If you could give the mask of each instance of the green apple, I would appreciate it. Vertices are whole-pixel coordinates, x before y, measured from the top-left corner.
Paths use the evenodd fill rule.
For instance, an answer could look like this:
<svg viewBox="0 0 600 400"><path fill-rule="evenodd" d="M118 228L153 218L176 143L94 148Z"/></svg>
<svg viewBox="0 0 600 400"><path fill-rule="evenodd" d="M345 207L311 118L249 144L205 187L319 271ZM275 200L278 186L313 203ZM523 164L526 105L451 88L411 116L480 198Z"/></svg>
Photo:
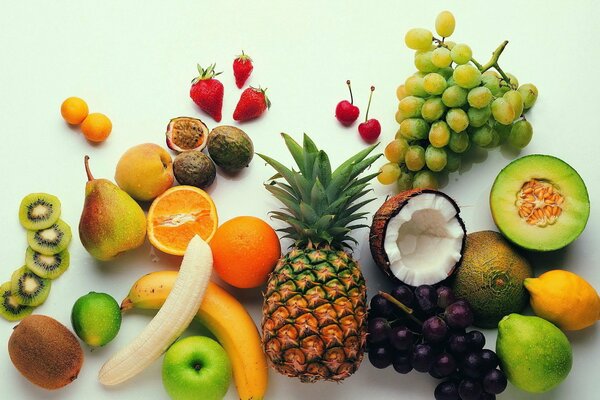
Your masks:
<svg viewBox="0 0 600 400"><path fill-rule="evenodd" d="M162 368L162 379L164 387L171 398L175 400L201 399L206 400L222 400L229 387L231 379L231 365L227 354L220 344L211 338L200 336L191 336L178 341L171 346L167 351L164 358Z"/></svg>

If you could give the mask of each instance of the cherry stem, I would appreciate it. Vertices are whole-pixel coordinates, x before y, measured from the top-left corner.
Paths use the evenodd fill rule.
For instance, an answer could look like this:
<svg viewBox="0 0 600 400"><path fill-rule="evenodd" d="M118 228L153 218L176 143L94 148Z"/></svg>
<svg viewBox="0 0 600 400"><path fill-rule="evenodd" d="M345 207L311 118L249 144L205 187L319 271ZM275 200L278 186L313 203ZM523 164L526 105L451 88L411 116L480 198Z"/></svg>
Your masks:
<svg viewBox="0 0 600 400"><path fill-rule="evenodd" d="M408 307L388 293L379 290L379 294L387 300L399 308L405 313L415 322L420 325L424 323L421 321L413 315L414 310Z"/></svg>
<svg viewBox="0 0 600 400"><path fill-rule="evenodd" d="M86 173L88 180L89 181L95 180L94 179L89 167L89 157L90 156L86 155L84 157L84 164Z"/></svg>
<svg viewBox="0 0 600 400"><path fill-rule="evenodd" d="M373 93L375 89L374 85L373 87L372 85L370 89L370 94L369 98L368 105L365 118L365 122L369 121L368 120L368 115L371 103Z"/></svg>
<svg viewBox="0 0 600 400"><path fill-rule="evenodd" d="M351 87L351 81L349 80L347 80L346 83L349 89L351 99L351 103L353 106L353 95Z"/></svg>

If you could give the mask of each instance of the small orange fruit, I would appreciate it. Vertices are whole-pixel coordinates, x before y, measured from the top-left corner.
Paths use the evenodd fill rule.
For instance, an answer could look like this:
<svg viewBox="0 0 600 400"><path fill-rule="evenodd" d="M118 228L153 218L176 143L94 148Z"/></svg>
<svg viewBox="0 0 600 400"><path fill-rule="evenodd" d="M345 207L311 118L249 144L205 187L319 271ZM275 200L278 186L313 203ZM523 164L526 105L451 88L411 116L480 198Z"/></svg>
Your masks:
<svg viewBox="0 0 600 400"><path fill-rule="evenodd" d="M77 125L82 123L88 115L88 106L86 102L82 99L77 97L68 97L61 105L61 114L64 120L68 123L73 125Z"/></svg>
<svg viewBox="0 0 600 400"><path fill-rule="evenodd" d="M281 255L281 249L278 236L271 226L261 219L250 216L240 216L227 221L218 228L210 243L213 254L213 266L219 277L232 286L240 288L250 288L257 287L265 283L269 274L274 268Z"/></svg>
<svg viewBox="0 0 600 400"><path fill-rule="evenodd" d="M101 113L90 113L84 120L81 126L82 131L84 136L90 141L95 142L101 142L105 140L110 134L112 129L112 124L109 118L105 115Z"/></svg>
<svg viewBox="0 0 600 400"><path fill-rule="evenodd" d="M147 232L150 243L158 249L166 253L174 255L183 255L190 240L197 234L205 241L209 242L217 230L218 220L216 208L210 196L204 191L195 187L182 185L170 188L154 200L149 209L147 219Z"/></svg>

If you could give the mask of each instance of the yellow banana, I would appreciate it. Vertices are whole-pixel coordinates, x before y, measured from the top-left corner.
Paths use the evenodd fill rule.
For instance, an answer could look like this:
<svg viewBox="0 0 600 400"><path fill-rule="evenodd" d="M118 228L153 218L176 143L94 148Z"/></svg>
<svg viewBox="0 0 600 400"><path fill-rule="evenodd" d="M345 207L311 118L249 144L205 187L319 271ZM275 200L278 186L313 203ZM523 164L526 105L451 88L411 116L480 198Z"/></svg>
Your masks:
<svg viewBox="0 0 600 400"><path fill-rule="evenodd" d="M200 322L212 332L227 352L232 365L234 382L241 400L263 400L266 391L268 382L268 369L266 359L263 352L259 334L254 322L241 303L226 291L213 282L209 282L204 298L196 315ZM158 271L142 276L132 287L128 295L121 304L122 312L132 308L151 309L158 309L162 306L172 287L177 276L177 271Z"/></svg>

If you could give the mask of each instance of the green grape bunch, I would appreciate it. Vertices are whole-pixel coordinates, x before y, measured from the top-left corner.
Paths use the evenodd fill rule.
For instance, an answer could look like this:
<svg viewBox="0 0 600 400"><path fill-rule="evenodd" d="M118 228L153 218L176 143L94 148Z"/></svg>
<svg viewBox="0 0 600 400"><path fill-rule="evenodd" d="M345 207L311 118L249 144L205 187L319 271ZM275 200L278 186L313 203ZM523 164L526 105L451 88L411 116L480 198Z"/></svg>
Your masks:
<svg viewBox="0 0 600 400"><path fill-rule="evenodd" d="M451 12L443 11L436 17L435 30L439 38L434 36L430 30L422 28L412 28L405 34L405 45L415 51L414 62L417 72L407 78L396 91L399 102L396 120L400 125L394 139L386 146L384 153L388 162L381 167L378 177L379 182L386 185L396 183L399 190L415 188L439 188L439 174L455 172L460 168L461 156L473 145L487 149L496 147L505 143L517 149L521 149L528 145L533 135L532 124L525 118L525 113L532 108L538 98L538 89L531 83L519 85L517 77L503 71L499 64L499 59L508 42L504 41L493 53L491 58L485 65L474 60L471 48L466 44L446 40L455 31L455 18Z"/></svg>

